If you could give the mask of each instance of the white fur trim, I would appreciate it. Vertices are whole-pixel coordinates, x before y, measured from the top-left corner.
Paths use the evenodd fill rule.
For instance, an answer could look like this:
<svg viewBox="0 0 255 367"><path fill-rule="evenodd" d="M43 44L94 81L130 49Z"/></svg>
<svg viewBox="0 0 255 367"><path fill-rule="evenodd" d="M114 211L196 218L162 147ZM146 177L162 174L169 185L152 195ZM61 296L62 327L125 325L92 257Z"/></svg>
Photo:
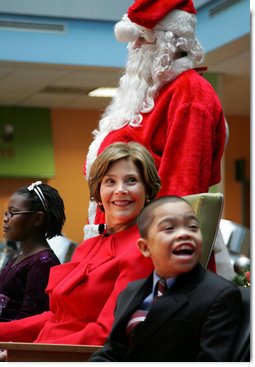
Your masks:
<svg viewBox="0 0 255 367"><path fill-rule="evenodd" d="M120 22L118 22L115 26L114 31L116 39L121 42L132 42L136 40L139 35L139 29L138 29L136 24L130 21L130 20L127 15L128 14L125 14Z"/></svg>
<svg viewBox="0 0 255 367"><path fill-rule="evenodd" d="M90 224L86 224L84 227L84 240L94 237L99 235L98 229L98 225Z"/></svg>
<svg viewBox="0 0 255 367"><path fill-rule="evenodd" d="M185 11L179 10L173 10L167 15L159 22L157 24L153 29L156 30L163 30L167 31L168 30L179 36L194 37L195 32L196 20L196 15Z"/></svg>
<svg viewBox="0 0 255 367"><path fill-rule="evenodd" d="M96 214L97 206L96 202L94 202L90 201L89 203L88 214L88 219L90 224L93 224L94 223Z"/></svg>
<svg viewBox="0 0 255 367"><path fill-rule="evenodd" d="M91 166L95 160L96 159L99 148L103 140L107 134L107 132L97 132L97 133L94 139L90 145L89 148L86 160L86 177L88 181L88 179Z"/></svg>
<svg viewBox="0 0 255 367"><path fill-rule="evenodd" d="M103 140L107 134L107 132L98 132L94 140L90 145L86 161L86 178L88 179L91 166L95 160L97 156L98 150ZM88 238L93 237L98 234L98 225L90 224L84 226L84 239ZM89 205L88 214L88 219L89 223L94 223L96 214L97 204L94 202L89 201Z"/></svg>
<svg viewBox="0 0 255 367"><path fill-rule="evenodd" d="M229 126L227 121L225 117L225 124L226 132L225 147L227 146L229 139Z"/></svg>

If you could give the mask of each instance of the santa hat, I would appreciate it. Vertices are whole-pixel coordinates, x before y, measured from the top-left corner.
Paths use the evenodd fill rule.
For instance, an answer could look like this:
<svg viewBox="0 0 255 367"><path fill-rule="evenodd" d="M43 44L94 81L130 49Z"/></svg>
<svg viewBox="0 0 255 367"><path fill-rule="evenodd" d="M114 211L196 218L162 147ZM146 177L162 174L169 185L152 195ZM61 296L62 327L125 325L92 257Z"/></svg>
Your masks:
<svg viewBox="0 0 255 367"><path fill-rule="evenodd" d="M151 30L154 29L167 30L171 31L179 36L194 36L196 20L196 11L194 6L192 0L135 0L134 4L129 7L127 14L123 18L123 22L116 23L115 34L118 40L123 41L127 41L129 37L125 37L124 33L127 31L127 19L129 23L134 23L140 27ZM126 21L126 25L122 24ZM133 29L132 33L134 33Z"/></svg>

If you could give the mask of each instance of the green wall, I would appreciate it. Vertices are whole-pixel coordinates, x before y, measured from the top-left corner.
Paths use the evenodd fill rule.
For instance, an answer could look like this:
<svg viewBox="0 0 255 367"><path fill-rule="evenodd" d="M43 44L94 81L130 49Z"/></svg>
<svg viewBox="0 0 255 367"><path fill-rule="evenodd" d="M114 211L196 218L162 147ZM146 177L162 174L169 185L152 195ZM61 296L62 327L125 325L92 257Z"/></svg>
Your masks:
<svg viewBox="0 0 255 367"><path fill-rule="evenodd" d="M54 154L52 140L50 113L48 109L40 108L27 108L5 107L0 107L0 177L13 178L49 178L53 177L55 173L54 162ZM13 133L7 133L13 129Z"/></svg>

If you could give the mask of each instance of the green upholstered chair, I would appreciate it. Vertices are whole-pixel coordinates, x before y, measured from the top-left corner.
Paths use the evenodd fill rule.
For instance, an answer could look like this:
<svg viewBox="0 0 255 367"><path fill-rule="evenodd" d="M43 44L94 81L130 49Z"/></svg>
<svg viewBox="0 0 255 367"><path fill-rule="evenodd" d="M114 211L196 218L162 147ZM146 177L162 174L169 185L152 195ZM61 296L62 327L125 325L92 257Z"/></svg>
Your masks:
<svg viewBox="0 0 255 367"><path fill-rule="evenodd" d="M202 257L200 262L206 269L217 235L218 231L223 208L223 202L224 202L222 193L204 193L200 194L196 194L187 196L183 196L192 206L199 220L202 234L203 238L203 250Z"/></svg>

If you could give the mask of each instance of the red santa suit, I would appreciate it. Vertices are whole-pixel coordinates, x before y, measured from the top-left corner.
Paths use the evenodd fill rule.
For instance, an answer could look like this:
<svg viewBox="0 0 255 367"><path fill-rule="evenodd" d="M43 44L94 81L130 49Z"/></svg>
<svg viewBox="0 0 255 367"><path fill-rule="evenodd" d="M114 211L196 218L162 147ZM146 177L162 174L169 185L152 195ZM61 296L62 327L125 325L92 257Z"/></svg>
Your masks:
<svg viewBox="0 0 255 367"><path fill-rule="evenodd" d="M107 134L101 143L97 154L101 153L106 147L115 142L121 141L123 142L136 141L144 145L153 155L158 172L162 182L162 187L158 196L169 195L176 195L183 196L198 193L208 192L209 187L220 182L221 178L220 164L224 148L226 136L225 120L220 101L212 86L196 70L192 69L183 72L167 85L161 89L155 101L155 107L151 112L144 114L141 125L137 127L126 125L118 130L114 130ZM104 213L97 209L94 224L104 223Z"/></svg>

